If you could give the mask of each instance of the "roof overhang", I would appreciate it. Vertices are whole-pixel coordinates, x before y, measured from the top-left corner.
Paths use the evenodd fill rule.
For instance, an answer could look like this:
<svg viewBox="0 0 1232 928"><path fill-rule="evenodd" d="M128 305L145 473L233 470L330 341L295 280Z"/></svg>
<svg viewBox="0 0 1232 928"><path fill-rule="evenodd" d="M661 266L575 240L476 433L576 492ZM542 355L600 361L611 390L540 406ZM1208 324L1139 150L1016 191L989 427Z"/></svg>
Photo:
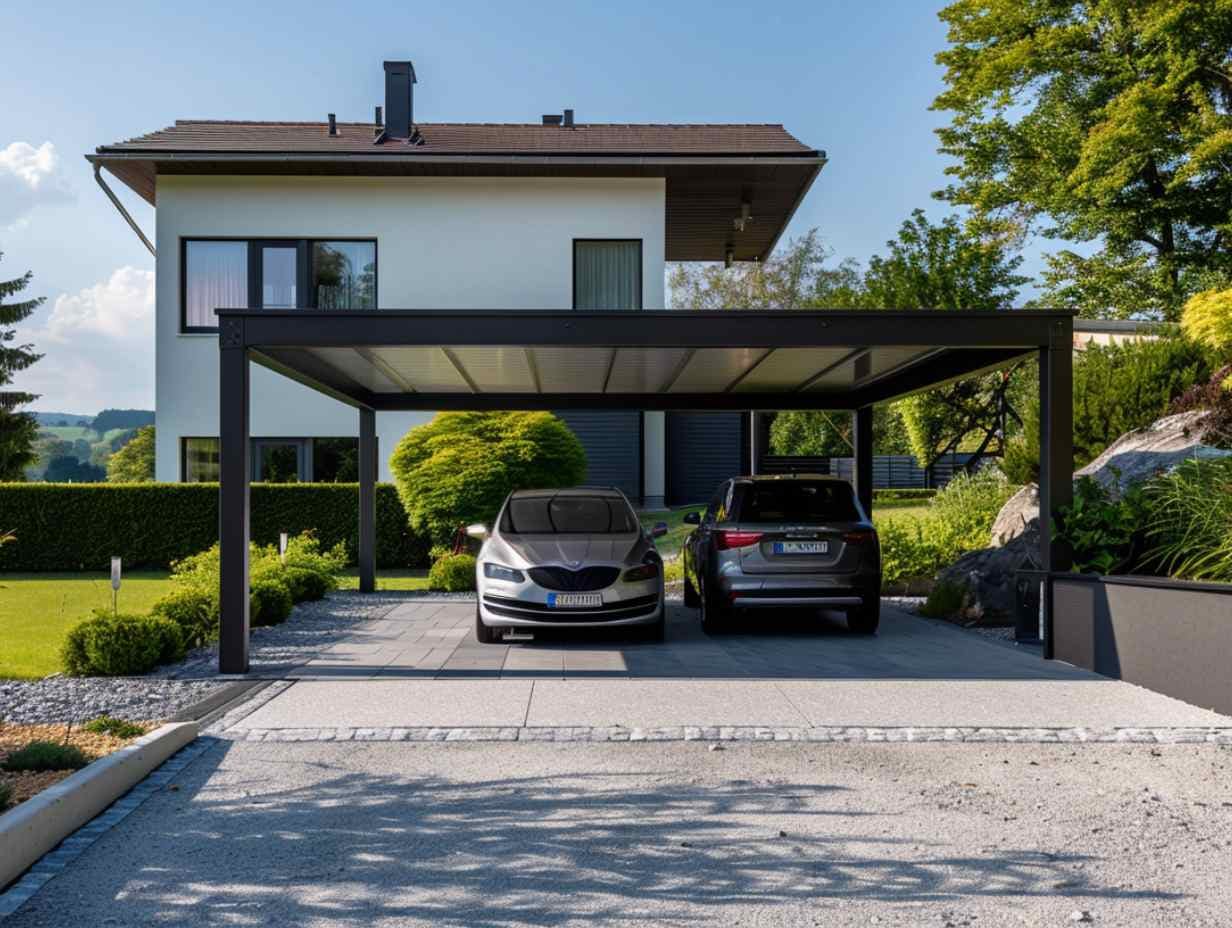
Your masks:
<svg viewBox="0 0 1232 928"><path fill-rule="evenodd" d="M1010 364L1041 349L1071 349L1073 313L1062 311L939 312L935 311L654 311L632 312L389 310L354 312L318 311L219 310L221 348L246 350L254 361L350 405L378 410L612 409L707 410L856 409Z"/></svg>
<svg viewBox="0 0 1232 928"><path fill-rule="evenodd" d="M635 177L662 177L666 180L665 255L668 261L722 261L730 247L736 261L765 261L826 162L825 153L814 151L802 154L706 156L656 154L620 155L437 154L431 155L396 152L366 153L179 152L102 149L86 159L106 169L150 204L155 205L159 175L332 176ZM750 202L754 219L739 233L732 226L744 202Z"/></svg>

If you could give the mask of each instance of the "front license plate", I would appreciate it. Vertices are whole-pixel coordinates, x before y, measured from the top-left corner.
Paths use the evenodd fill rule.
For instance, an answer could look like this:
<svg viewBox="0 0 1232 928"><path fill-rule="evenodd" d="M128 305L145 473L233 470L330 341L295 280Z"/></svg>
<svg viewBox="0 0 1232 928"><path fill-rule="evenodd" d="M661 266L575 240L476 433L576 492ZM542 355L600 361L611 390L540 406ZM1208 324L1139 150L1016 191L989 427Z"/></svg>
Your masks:
<svg viewBox="0 0 1232 928"><path fill-rule="evenodd" d="M802 554L815 555L828 553L828 542L823 541L819 542L774 542L773 547L773 554Z"/></svg>
<svg viewBox="0 0 1232 928"><path fill-rule="evenodd" d="M602 597L600 593L549 593L547 599L547 607L552 608L585 608L602 606Z"/></svg>

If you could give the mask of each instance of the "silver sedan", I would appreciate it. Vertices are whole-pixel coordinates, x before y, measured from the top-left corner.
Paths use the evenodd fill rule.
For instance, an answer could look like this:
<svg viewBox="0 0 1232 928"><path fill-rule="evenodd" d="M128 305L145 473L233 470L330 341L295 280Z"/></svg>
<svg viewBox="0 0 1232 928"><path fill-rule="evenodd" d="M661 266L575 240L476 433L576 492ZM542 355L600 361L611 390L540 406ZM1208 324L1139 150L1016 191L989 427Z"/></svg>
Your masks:
<svg viewBox="0 0 1232 928"><path fill-rule="evenodd" d="M653 541L668 531L665 522L645 531L624 494L615 488L573 488L569 489L516 491L506 499L493 526L469 525L467 534L483 540L476 565L478 598L475 636L481 644L517 637L518 630L636 625L649 638L661 640L664 632L664 590L662 561Z"/></svg>

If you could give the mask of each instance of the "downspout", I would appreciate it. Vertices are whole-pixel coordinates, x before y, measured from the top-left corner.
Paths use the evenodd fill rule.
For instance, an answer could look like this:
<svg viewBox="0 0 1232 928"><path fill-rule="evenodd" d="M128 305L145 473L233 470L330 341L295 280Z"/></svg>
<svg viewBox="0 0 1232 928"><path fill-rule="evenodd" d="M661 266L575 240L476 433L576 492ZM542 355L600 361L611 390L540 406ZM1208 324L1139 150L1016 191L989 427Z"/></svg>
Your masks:
<svg viewBox="0 0 1232 928"><path fill-rule="evenodd" d="M134 219L101 175L101 165L95 163L93 167L95 180L134 232L140 239L152 256L157 257L156 249L138 225Z"/></svg>

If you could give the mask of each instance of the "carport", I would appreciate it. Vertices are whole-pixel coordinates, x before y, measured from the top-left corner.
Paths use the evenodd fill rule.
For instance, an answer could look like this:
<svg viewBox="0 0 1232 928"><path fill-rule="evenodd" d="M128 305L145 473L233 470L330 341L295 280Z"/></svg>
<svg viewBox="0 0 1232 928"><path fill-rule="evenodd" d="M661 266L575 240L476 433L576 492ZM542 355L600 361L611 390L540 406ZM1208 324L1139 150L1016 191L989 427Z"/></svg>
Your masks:
<svg viewBox="0 0 1232 928"><path fill-rule="evenodd" d="M1072 497L1072 313L1056 311L941 312L931 311L770 311L752 310L607 312L492 310L288 311L220 309L220 409L221 673L245 673L249 666L249 444L250 362L258 363L357 409L359 422L359 564L361 592L375 590L376 412L385 411L614 409L671 410L850 410L854 421L856 491L867 510L872 511L873 405L1037 355L1041 371L1040 564L1048 571L1067 569L1069 553L1050 539L1050 523ZM1045 657L1051 657L1051 609L1046 610Z"/></svg>

